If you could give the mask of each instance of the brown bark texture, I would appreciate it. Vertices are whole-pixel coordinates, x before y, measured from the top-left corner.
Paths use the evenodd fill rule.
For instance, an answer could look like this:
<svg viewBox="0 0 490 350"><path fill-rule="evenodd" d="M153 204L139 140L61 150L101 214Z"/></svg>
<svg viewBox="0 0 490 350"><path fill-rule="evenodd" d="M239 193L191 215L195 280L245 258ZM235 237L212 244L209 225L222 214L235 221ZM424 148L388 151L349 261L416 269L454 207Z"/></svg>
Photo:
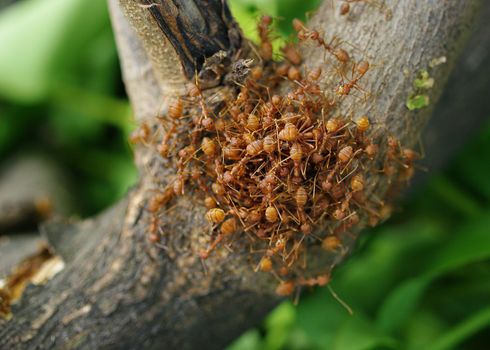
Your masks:
<svg viewBox="0 0 490 350"><path fill-rule="evenodd" d="M0 320L0 349L120 349L164 348L173 349L221 349L246 329L258 323L280 300L274 293L275 280L268 274L254 272L247 246L234 243L233 250L222 249L203 263L197 253L208 244L204 234L204 207L189 194L179 198L163 217L164 249L149 243L147 237L150 221L144 204L156 181L173 177L172 169L153 152L143 147L135 149L135 160L140 170L140 180L123 201L94 218L79 222L52 221L43 227L43 231L54 251L64 259L66 268L43 286L29 286L20 301L14 306L12 320ZM341 107L352 112L358 110L371 115L406 146L411 147L419 142L424 127L476 20L480 1L405 1L387 0L382 7L360 2L346 18L339 15L337 2L325 1L307 26L349 42L354 60L369 59L373 67L363 79L362 86L372 97L355 104ZM185 93L192 70L202 71L206 59L220 50L239 56L245 42L222 1L160 1L108 0L127 89L137 121L150 120L167 109L170 100ZM429 67L431 60L444 56L448 62L430 70L436 84L429 92L431 102L430 107L411 112L404 106L420 71ZM303 45L304 67L314 67L330 59L310 46ZM373 173L368 180L373 194L383 199L387 186L381 176ZM334 266L340 258L313 251L312 258ZM207 87L216 87L216 76L201 75L202 79L211 81ZM326 89L339 82L324 80L321 85Z"/></svg>

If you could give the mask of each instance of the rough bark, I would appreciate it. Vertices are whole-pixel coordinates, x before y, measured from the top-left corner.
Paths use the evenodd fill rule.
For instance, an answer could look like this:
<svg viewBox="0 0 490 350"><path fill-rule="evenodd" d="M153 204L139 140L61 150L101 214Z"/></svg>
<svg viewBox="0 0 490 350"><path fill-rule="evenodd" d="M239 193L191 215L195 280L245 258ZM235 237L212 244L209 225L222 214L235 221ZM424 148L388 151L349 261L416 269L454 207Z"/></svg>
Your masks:
<svg viewBox="0 0 490 350"><path fill-rule="evenodd" d="M153 187L155 176L162 178L171 177L171 170L152 153L144 149L138 149L135 157L141 173L140 183L128 195L126 199L96 218L73 224L60 222L45 226L45 231L56 251L64 257L66 268L44 286L29 287L19 304L13 308L14 317L8 322L0 321L0 348L177 348L182 349L205 348L222 348L243 331L261 319L279 300L273 293L271 277L267 274L254 273L245 247L234 243L233 251L222 249L207 260L205 269L196 253L207 244L202 234L203 207L188 195L178 199L163 217L165 237L162 248L149 244L146 239L150 219L144 207L144 199ZM449 62L432 70L437 84L431 92L432 106L442 90L449 73L465 40L479 2L401 1L387 1L384 9L362 3L358 4L347 18L340 17L327 0L313 18L311 27L320 28L330 36L338 36L355 48L355 59L366 57L375 65L362 82L363 88L371 92L370 99L344 107L354 113L370 113L389 132L410 146L416 144L432 108L409 112L404 106L417 73L428 66L431 59L445 55ZM122 0L117 4L115 0L110 3L128 91L138 120L153 117L161 111L168 96L181 94L186 83L185 74L174 69L181 64L148 8L137 6L136 1ZM324 56L305 46L305 65L310 67L324 63ZM385 187L374 174L370 180L380 197ZM134 33L122 15L121 8L134 28ZM391 11L392 19L385 18L387 9ZM325 88L334 82L323 81Z"/></svg>
<svg viewBox="0 0 490 350"><path fill-rule="evenodd" d="M224 51L233 54L241 47L241 34L225 2L217 0L209 1L182 1L178 0L153 2L149 0L143 0L144 4L148 5L148 9L158 26L172 45L177 53L182 64L185 76L188 80L192 80L197 72L201 72L205 59L220 51Z"/></svg>

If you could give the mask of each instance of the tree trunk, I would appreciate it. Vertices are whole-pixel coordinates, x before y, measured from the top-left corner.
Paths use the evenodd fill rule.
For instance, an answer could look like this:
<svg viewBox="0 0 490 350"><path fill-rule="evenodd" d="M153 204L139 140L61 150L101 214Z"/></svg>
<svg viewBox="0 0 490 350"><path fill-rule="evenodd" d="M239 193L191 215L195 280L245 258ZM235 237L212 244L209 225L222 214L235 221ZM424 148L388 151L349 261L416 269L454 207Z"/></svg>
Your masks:
<svg viewBox="0 0 490 350"><path fill-rule="evenodd" d="M197 253L209 243L203 237L204 207L189 195L179 197L163 216L164 249L148 242L147 237L150 221L145 205L148 195L155 187L155 181L173 177L173 170L153 152L143 147L137 147L135 157L140 173L140 181L124 200L97 217L79 223L53 222L44 227L44 231L55 252L63 257L66 267L44 286L30 286L13 309L13 318L8 321L0 320L0 348L10 349L23 348L172 348L185 349L202 348L217 349L223 347L245 330L260 321L280 300L274 293L274 279L268 274L254 272L246 245L234 242L233 251L223 250L202 262ZM353 114L367 112L375 117L378 124L408 147L415 145L465 41L480 2L388 1L380 8L361 1L346 18L331 8L332 1L326 1L308 26L340 38L349 44L356 60L367 57L374 67L362 80L362 87L373 96L362 103L341 106ZM110 0L111 13L122 63L125 82L138 121L150 120L167 108L170 100L185 93L190 74L202 72L206 59L221 49L237 59L246 45L222 1L158 1L138 3L132 0ZM447 63L433 68L430 72L436 83L430 93L430 107L410 112L405 105L419 71L427 68L432 59L447 56ZM314 67L325 63L324 53L306 45L303 49L304 67ZM383 199L388 185L379 174L370 174L368 180L377 191L373 194ZM313 252L312 259L338 263L337 257ZM214 89L217 79L204 74L202 78L207 87ZM322 87L328 89L338 82L322 81Z"/></svg>

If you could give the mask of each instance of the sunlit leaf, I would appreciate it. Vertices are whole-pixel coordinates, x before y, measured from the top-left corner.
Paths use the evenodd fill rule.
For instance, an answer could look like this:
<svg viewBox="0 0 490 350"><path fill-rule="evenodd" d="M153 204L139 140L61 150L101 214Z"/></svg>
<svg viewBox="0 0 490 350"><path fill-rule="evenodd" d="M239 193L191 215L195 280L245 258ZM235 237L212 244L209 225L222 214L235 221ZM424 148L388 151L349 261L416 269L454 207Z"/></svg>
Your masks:
<svg viewBox="0 0 490 350"><path fill-rule="evenodd" d="M267 332L265 340L265 346L267 350L278 350L283 347L288 339L288 337L293 328L295 323L296 313L295 307L289 302L284 302L269 315L265 321L265 326L268 332Z"/></svg>
<svg viewBox="0 0 490 350"><path fill-rule="evenodd" d="M337 350L356 350L379 349L381 348L386 349L396 349L397 343L394 339L387 336L378 330L372 321L363 317L359 314L354 314L341 326L336 335L332 349Z"/></svg>
<svg viewBox="0 0 490 350"><path fill-rule="evenodd" d="M13 100L25 102L37 101L47 96L51 90L57 78L67 73L62 68L79 55L83 45L100 30L102 21L108 21L105 2L96 1L76 0L25 0L9 7L0 14L0 42L2 46L2 53L0 57L0 95ZM79 50L72 50L75 46Z"/></svg>
<svg viewBox="0 0 490 350"><path fill-rule="evenodd" d="M412 96L411 96L407 99L406 103L406 107L410 110L415 110L423 108L428 106L430 101L429 96L425 94L420 94Z"/></svg>
<svg viewBox="0 0 490 350"><path fill-rule="evenodd" d="M242 335L231 345L227 347L227 350L257 350L261 348L261 340L259 332L256 330L250 330Z"/></svg>

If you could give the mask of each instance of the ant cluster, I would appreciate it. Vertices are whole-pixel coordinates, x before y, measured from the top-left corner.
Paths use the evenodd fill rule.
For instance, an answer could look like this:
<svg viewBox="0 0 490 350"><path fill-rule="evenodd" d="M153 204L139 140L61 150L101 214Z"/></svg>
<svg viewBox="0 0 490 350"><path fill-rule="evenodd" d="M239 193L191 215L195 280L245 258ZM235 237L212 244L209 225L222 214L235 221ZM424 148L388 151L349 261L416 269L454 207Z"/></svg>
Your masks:
<svg viewBox="0 0 490 350"><path fill-rule="evenodd" d="M157 138L147 124L141 125L132 138L132 142L143 142L152 138L159 141L149 143L161 156L171 161L176 170L175 180L148 200L147 209L152 215L150 227L150 241L158 243L160 239L158 213L174 196L183 195L186 189L201 193L207 212L205 217L212 227L209 246L199 253L202 259L208 258L217 247L237 236L249 239L251 250L260 253L255 262L256 269L272 273L281 281L276 291L280 295L290 295L297 286L326 285L329 280L329 272L310 278L304 278L306 248L315 244L330 252L342 251L342 235L365 219L374 224L385 215L382 204L367 199L365 174L378 171L379 146L370 135L370 119L363 115L354 120L349 116L338 115L337 104L355 89L360 89L357 84L370 68L367 60L353 63L347 52L332 43L327 43L318 32L307 28L300 20L294 20L293 25L300 41L310 41L323 48L342 66L352 65L352 79L342 81L333 91L323 91L319 84L323 71L318 67L307 72L300 68L302 58L294 45L289 44L282 49L286 60L276 63L272 58L272 46L270 40L271 17L263 17L258 27L261 44L256 50L256 64L247 68L250 72L240 81L233 81L227 88L228 93L209 96L193 83L187 97L177 99L170 106L166 116L158 118L159 129ZM388 154L385 158L382 172L390 178L397 179L403 168L404 180L411 176L412 165L417 156L415 152L403 149L394 137L390 137L386 146ZM329 235L316 234L315 228L325 228L327 222L333 223Z"/></svg>

